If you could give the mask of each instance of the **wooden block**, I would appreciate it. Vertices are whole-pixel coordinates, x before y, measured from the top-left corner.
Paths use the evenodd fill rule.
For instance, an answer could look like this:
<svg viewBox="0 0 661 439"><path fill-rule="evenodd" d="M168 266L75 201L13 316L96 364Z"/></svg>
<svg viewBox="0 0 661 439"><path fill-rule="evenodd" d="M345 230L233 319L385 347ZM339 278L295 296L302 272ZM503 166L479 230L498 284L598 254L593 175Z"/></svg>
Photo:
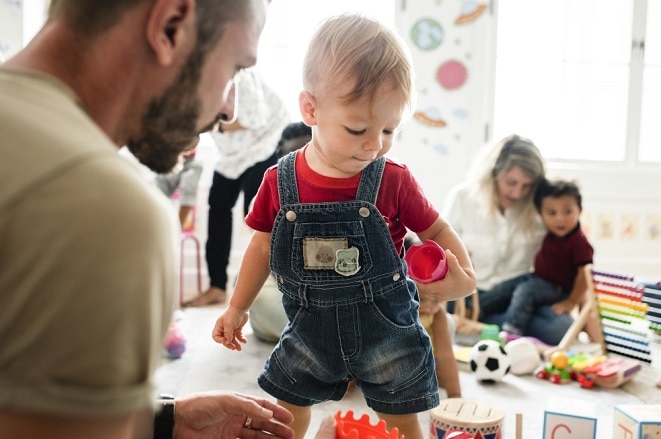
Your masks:
<svg viewBox="0 0 661 439"><path fill-rule="evenodd" d="M661 404L651 405L620 404L615 406L614 421L613 439L640 439L661 437Z"/></svg>
<svg viewBox="0 0 661 439"><path fill-rule="evenodd" d="M581 439L596 438L597 422L594 405L586 402L572 400L554 399L548 402L544 415L543 439Z"/></svg>

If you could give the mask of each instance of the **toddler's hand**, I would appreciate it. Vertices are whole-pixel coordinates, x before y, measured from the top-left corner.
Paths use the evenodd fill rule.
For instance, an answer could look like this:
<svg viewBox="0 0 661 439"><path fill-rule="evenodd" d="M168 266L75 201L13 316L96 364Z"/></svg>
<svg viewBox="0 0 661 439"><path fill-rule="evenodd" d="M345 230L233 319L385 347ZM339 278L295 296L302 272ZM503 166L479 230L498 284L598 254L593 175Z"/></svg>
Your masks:
<svg viewBox="0 0 661 439"><path fill-rule="evenodd" d="M561 314L565 313L569 314L574 308L576 304L572 301L568 299L566 299L556 303L551 306L552 311L557 315L561 315Z"/></svg>
<svg viewBox="0 0 661 439"><path fill-rule="evenodd" d="M456 300L464 297L471 293L475 288L476 284L476 277L472 267L462 267L457 258L448 248L445 252L448 265L448 271L446 277L441 280L424 284L422 283L416 283L421 296L426 295L431 297L440 301L447 301Z"/></svg>
<svg viewBox="0 0 661 439"><path fill-rule="evenodd" d="M247 339L243 336L242 329L245 324L248 320L248 313L237 309L229 305L227 310L218 318L212 332L212 338L218 343L222 344L227 348L231 350L236 350L240 351L242 348L240 343L246 343Z"/></svg>

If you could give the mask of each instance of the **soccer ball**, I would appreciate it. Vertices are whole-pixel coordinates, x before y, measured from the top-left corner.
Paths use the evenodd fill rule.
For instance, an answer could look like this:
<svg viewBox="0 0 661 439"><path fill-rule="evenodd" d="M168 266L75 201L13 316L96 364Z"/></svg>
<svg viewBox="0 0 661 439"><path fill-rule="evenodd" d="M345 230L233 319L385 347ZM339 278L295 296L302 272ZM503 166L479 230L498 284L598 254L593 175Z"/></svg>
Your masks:
<svg viewBox="0 0 661 439"><path fill-rule="evenodd" d="M510 370L510 359L505 350L501 347L500 343L494 340L481 340L472 347L470 355L470 368L475 373L477 380L483 383L494 383L501 380Z"/></svg>

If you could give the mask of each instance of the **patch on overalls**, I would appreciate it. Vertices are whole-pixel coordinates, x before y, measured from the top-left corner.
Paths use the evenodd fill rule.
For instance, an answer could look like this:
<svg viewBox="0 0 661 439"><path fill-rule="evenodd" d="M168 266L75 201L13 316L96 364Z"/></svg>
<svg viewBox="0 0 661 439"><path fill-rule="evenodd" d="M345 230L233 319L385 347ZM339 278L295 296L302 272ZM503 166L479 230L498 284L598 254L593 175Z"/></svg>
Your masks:
<svg viewBox="0 0 661 439"><path fill-rule="evenodd" d="M346 249L341 249L336 251L335 271L339 274L344 276L348 276L356 274L360 270L359 261L359 251L357 247L353 247Z"/></svg>
<svg viewBox="0 0 661 439"><path fill-rule="evenodd" d="M314 270L331 270L335 269L336 263L336 253L340 250L348 248L348 238L303 238L303 260L305 269Z"/></svg>

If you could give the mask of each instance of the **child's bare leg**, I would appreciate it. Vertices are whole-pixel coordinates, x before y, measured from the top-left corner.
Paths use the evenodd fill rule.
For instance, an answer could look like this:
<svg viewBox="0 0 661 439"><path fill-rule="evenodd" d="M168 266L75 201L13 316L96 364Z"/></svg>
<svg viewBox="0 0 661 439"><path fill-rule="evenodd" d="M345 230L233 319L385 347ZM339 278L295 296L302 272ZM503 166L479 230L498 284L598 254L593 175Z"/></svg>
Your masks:
<svg viewBox="0 0 661 439"><path fill-rule="evenodd" d="M290 404L278 399L277 404L289 410L293 414L294 418L293 423L289 425L294 431L295 434L294 439L304 439L311 420L311 407L303 407Z"/></svg>
<svg viewBox="0 0 661 439"><path fill-rule="evenodd" d="M434 335L433 339L434 343L433 349L436 362L436 373L439 384L446 392L448 398L457 398L461 397L461 390L458 367L454 355L452 344L452 338L449 327L447 315L444 309L440 309L434 316L432 328Z"/></svg>
<svg viewBox="0 0 661 439"><path fill-rule="evenodd" d="M418 418L417 414L399 415L390 415L379 413L376 415L381 419L385 420L389 431L396 427L398 431L399 436L404 435L406 439L423 439L423 433Z"/></svg>

